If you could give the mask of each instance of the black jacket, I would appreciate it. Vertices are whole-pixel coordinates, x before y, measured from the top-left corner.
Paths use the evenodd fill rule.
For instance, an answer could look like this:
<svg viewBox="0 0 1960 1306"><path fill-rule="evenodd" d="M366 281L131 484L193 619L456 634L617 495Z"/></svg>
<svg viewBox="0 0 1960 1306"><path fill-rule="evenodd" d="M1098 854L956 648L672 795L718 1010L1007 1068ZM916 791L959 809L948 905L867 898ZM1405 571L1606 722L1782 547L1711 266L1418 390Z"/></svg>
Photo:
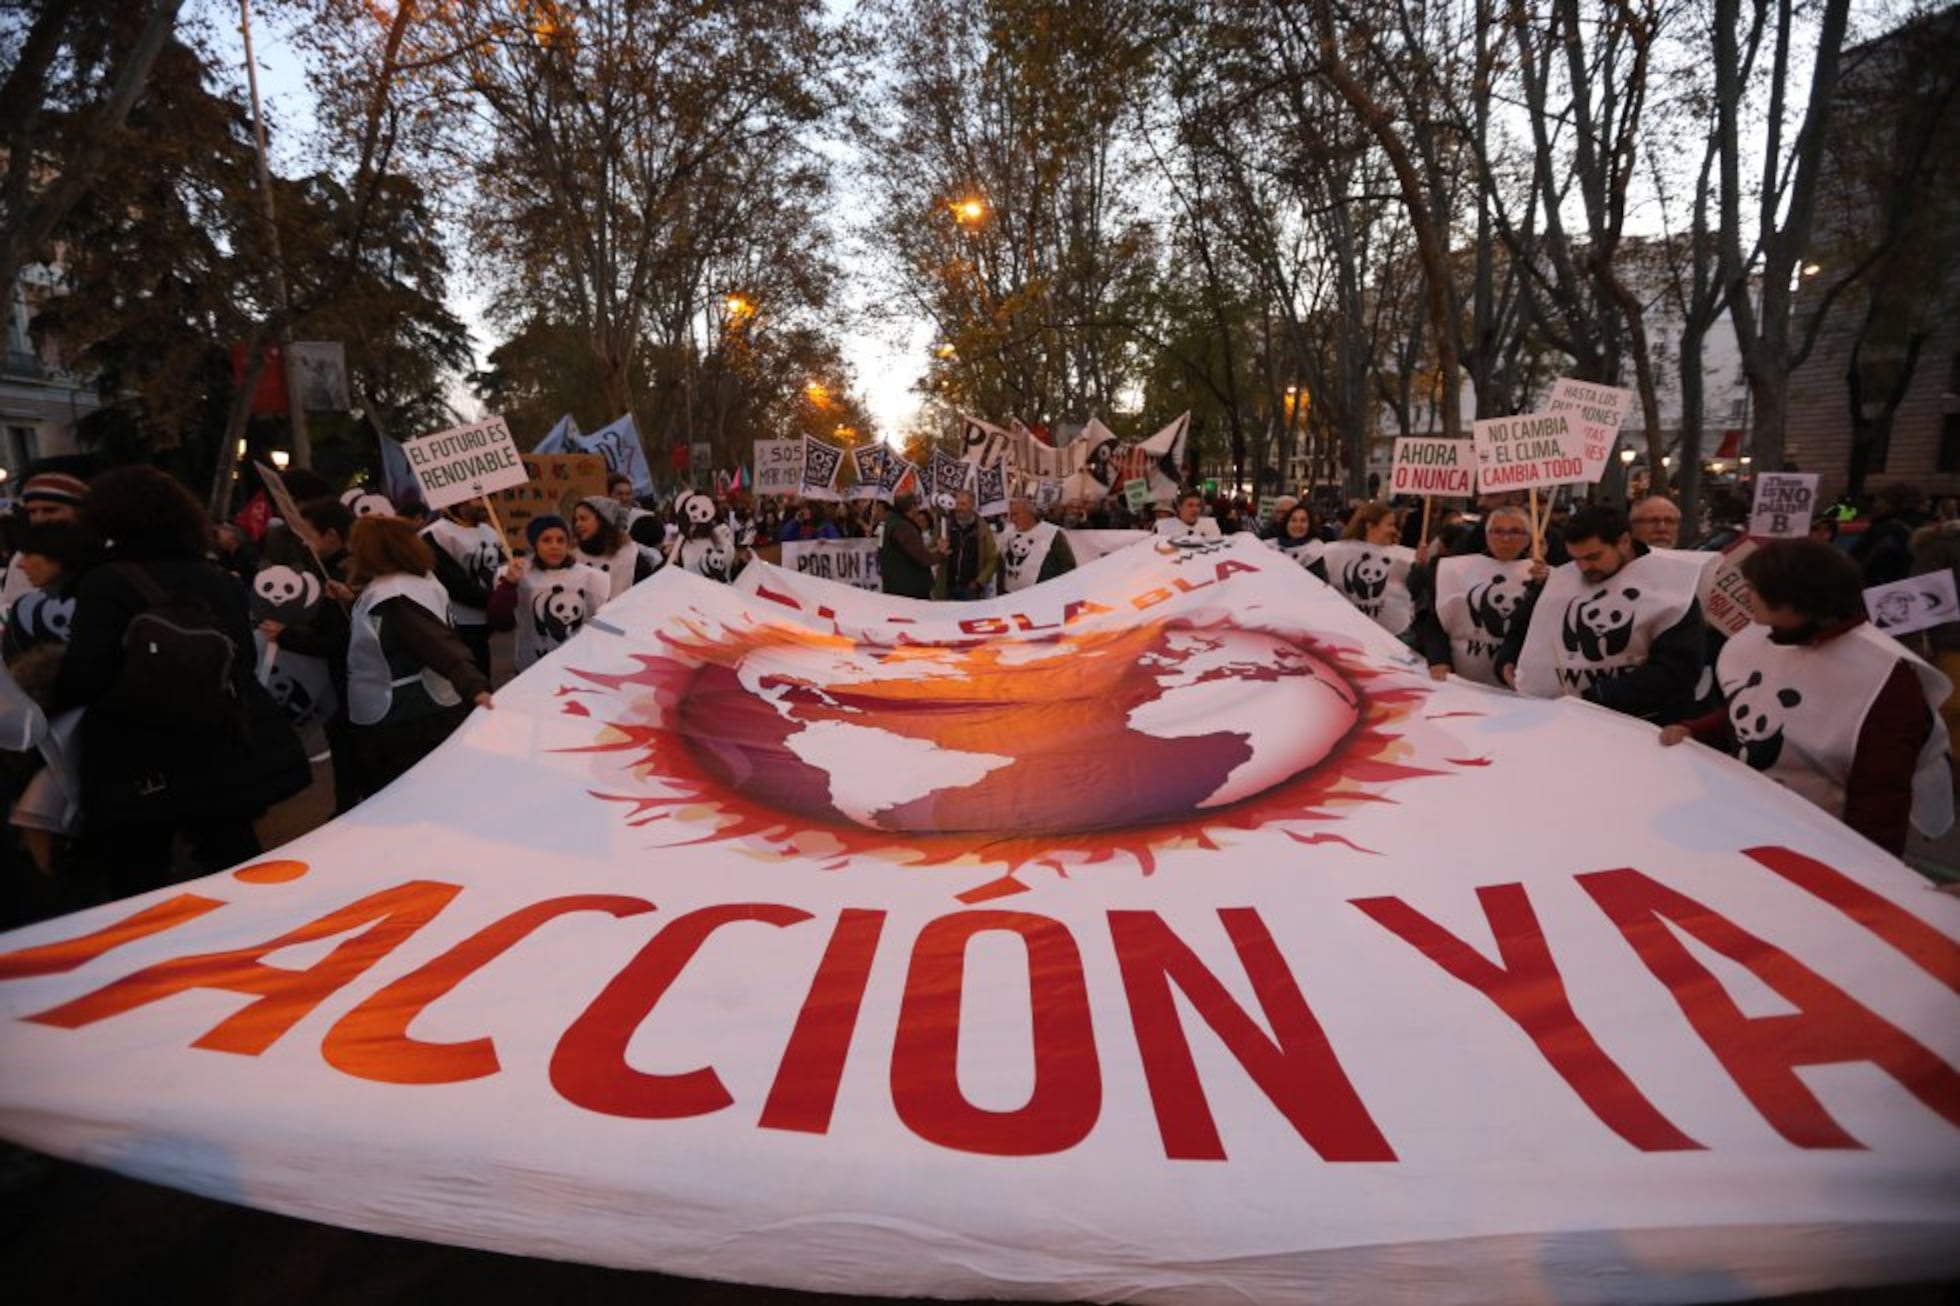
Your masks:
<svg viewBox="0 0 1960 1306"><path fill-rule="evenodd" d="M122 668L124 634L131 620L149 606L126 576L111 564L94 567L79 582L69 645L54 687L56 711L86 706L81 728L84 819L92 823L117 819L171 821L232 812L255 813L305 787L312 775L296 732L256 679L252 633L245 590L236 578L201 558L136 562L166 593L205 608L235 646L232 681L243 707L243 736L217 729L208 732L160 731L109 700Z"/></svg>
<svg viewBox="0 0 1960 1306"><path fill-rule="evenodd" d="M1678 621L1655 636L1642 663L1623 674L1598 681L1587 687L1579 697L1613 710L1662 725L1683 721L1698 714L1697 690L1708 660L1706 623L1698 602L1692 600ZM1529 585L1510 621L1507 636L1494 661L1500 678L1505 668L1517 665L1543 586ZM1647 545L1634 543L1636 557L1647 554Z"/></svg>

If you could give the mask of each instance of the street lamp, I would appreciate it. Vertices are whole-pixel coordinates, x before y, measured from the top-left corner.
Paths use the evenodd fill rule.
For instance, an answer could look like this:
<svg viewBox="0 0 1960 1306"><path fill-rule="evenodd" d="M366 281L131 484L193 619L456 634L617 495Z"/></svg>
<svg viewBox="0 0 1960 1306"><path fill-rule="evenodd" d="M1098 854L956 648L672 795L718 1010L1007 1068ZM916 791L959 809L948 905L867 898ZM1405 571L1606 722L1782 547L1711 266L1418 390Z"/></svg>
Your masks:
<svg viewBox="0 0 1960 1306"><path fill-rule="evenodd" d="M956 221L962 225L976 225L986 217L987 207L984 201L977 197L968 197L951 203L949 207Z"/></svg>
<svg viewBox="0 0 1960 1306"><path fill-rule="evenodd" d="M1637 456L1636 452L1631 448L1624 448L1620 450L1618 455L1623 467L1630 468Z"/></svg>
<svg viewBox="0 0 1960 1306"><path fill-rule="evenodd" d="M730 319L738 322L753 315L756 310L753 302L739 293L731 293L724 298L724 307Z"/></svg>
<svg viewBox="0 0 1960 1306"><path fill-rule="evenodd" d="M820 381L812 380L805 385L805 394L812 406L821 409L827 407L830 401L830 390Z"/></svg>
<svg viewBox="0 0 1960 1306"><path fill-rule="evenodd" d="M269 455L272 466L278 471L283 473L287 468L290 462L290 455L288 451L282 450L272 450Z"/></svg>

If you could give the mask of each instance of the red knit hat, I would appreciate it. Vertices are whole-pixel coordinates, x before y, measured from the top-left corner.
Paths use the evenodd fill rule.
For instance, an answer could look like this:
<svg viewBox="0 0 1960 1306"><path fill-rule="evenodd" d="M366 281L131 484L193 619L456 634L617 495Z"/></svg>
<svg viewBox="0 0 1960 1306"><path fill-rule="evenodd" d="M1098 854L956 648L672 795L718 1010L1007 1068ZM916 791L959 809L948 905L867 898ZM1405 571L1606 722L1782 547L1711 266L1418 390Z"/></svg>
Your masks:
<svg viewBox="0 0 1960 1306"><path fill-rule="evenodd" d="M66 473L46 472L34 476L27 480L16 497L23 503L37 500L80 506L87 496L87 484L79 478Z"/></svg>

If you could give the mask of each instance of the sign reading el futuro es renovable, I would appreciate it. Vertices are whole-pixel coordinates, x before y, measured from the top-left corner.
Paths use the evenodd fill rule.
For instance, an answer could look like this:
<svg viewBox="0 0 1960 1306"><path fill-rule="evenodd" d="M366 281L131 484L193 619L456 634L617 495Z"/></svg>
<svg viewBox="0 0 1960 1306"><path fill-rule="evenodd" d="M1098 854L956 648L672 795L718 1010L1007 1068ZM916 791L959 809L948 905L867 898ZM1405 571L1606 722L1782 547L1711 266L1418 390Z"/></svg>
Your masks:
<svg viewBox="0 0 1960 1306"><path fill-rule="evenodd" d="M523 484L530 479L520 453L502 417L494 418L407 441L403 445L411 468L430 508L439 510L459 502Z"/></svg>
<svg viewBox="0 0 1960 1306"><path fill-rule="evenodd" d="M1477 465L1474 441L1419 437L1403 437L1395 441L1390 483L1391 493L1469 498L1473 495Z"/></svg>
<svg viewBox="0 0 1960 1306"><path fill-rule="evenodd" d="M1473 426L1473 440L1477 457L1479 490L1487 492L1541 488L1584 481L1586 470L1582 441L1568 413L1536 413L1476 421Z"/></svg>

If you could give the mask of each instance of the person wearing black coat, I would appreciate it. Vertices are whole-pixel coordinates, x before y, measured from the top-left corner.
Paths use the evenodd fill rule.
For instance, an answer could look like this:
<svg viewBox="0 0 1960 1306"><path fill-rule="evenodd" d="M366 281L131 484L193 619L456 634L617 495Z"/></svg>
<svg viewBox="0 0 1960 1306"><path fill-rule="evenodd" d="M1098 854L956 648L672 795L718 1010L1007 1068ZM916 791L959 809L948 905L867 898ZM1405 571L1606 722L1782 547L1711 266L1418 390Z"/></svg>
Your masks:
<svg viewBox="0 0 1960 1306"><path fill-rule="evenodd" d="M125 896L174 881L173 840L186 836L197 874L217 872L261 853L253 822L270 805L301 790L310 780L310 768L296 734L254 676L253 640L245 590L238 580L204 558L205 514L184 488L150 467L110 471L91 485L82 520L101 544L101 558L78 583L69 646L54 686L55 711L86 707L80 728L83 831L80 864ZM160 724L177 704L133 699L123 688L126 632L135 618L155 605L155 594L201 613L233 645L226 683L232 705L218 718L185 726Z"/></svg>

